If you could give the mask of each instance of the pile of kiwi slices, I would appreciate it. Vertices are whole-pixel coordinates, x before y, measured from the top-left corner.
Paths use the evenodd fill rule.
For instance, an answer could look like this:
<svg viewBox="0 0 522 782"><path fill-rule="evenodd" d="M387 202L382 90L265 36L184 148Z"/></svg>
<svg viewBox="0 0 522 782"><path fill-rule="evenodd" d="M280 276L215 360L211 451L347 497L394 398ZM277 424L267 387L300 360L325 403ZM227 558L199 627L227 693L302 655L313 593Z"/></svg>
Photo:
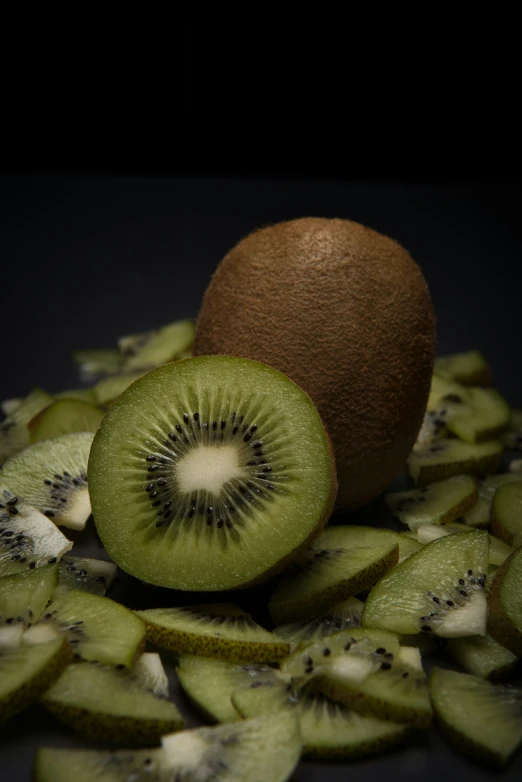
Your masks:
<svg viewBox="0 0 522 782"><path fill-rule="evenodd" d="M378 502L349 517L335 513L336 472L328 435L310 398L285 375L259 362L229 357L191 357L194 324L187 320L123 339L114 348L75 353L84 386L53 394L36 387L24 398L4 401L0 440L0 715L6 743L15 742L25 715L48 725L52 740L30 759L36 782L169 780L285 782L307 758L346 762L413 745L429 754L429 732L436 730L474 762L500 768L513 761L522 743L522 471L509 467L522 441L522 417L491 387L492 371L479 351L442 357L436 363L425 419L401 481Z"/></svg>

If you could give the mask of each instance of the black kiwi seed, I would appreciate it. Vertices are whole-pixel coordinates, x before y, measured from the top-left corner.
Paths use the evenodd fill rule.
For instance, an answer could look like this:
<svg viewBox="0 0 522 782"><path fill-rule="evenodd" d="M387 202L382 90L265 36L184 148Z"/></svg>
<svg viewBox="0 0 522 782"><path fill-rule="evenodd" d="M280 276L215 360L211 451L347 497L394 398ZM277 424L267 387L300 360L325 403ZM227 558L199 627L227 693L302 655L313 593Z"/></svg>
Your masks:
<svg viewBox="0 0 522 782"><path fill-rule="evenodd" d="M381 670L389 670L393 667L392 666L391 664L387 662L383 662L380 667Z"/></svg>

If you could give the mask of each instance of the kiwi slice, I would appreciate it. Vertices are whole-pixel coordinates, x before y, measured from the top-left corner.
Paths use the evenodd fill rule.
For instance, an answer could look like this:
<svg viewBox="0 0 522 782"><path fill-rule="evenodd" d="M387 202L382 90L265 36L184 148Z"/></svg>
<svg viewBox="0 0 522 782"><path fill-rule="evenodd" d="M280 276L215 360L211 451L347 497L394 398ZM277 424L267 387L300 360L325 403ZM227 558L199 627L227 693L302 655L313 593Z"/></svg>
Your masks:
<svg viewBox="0 0 522 782"><path fill-rule="evenodd" d="M93 405L89 403L75 399L66 398L55 401L35 416L28 424L31 442L36 442L56 437L65 434L75 432L95 432L103 418L103 412Z"/></svg>
<svg viewBox="0 0 522 782"><path fill-rule="evenodd" d="M61 595L48 606L39 624L30 630L40 632L42 623L48 631L67 636L76 658L103 664L132 667L135 659L142 651L145 638L145 625L136 614L112 600L85 592L70 591Z"/></svg>
<svg viewBox="0 0 522 782"><path fill-rule="evenodd" d="M391 493L385 496L385 500L392 513L404 524L414 531L424 524L445 524L459 518L463 512L474 505L478 498L477 484L474 478L468 475L456 475L445 480L436 482L428 486L408 491Z"/></svg>
<svg viewBox="0 0 522 782"><path fill-rule="evenodd" d="M497 437L507 429L510 417L510 407L501 395L495 389L469 388L470 398L469 409L466 408L466 415L460 415L453 420L448 421L448 429L455 434L462 440L468 443L476 443Z"/></svg>
<svg viewBox="0 0 522 782"><path fill-rule="evenodd" d="M148 750L93 751L44 748L38 750L35 763L35 778L36 782L124 782L163 782L179 780L201 782L239 782L243 780L250 782L284 782L290 778L300 758L301 744L298 721L286 713L280 715L276 714L214 727L205 727L163 736L161 748Z"/></svg>
<svg viewBox="0 0 522 782"><path fill-rule="evenodd" d="M53 594L54 599L66 591L75 590L84 591L103 596L108 590L113 582L116 575L116 565L110 562L88 558L66 556L61 559L58 567L59 581Z"/></svg>
<svg viewBox="0 0 522 782"><path fill-rule="evenodd" d="M159 366L177 358L191 349L195 339L195 323L189 319L184 319L167 325L159 329L141 334L120 338L118 345L122 354L125 358L123 371L148 370Z"/></svg>
<svg viewBox="0 0 522 782"><path fill-rule="evenodd" d="M58 565L47 565L37 569L3 577L0 581L0 626L20 623L23 627L29 627L39 619L49 602L58 581Z"/></svg>
<svg viewBox="0 0 522 782"><path fill-rule="evenodd" d="M78 400L95 406L97 401L95 392L93 388L78 388L76 389L69 389L55 393L53 398L56 400L68 399L69 400Z"/></svg>
<svg viewBox="0 0 522 782"><path fill-rule="evenodd" d="M184 729L184 721L176 705L167 699L150 691L147 681L143 681L139 670L122 670L79 662L71 664L44 694L41 700L42 705L60 720L72 726L75 730L92 738L146 745L159 743L161 735ZM159 655L153 656L159 660Z"/></svg>
<svg viewBox="0 0 522 782"><path fill-rule="evenodd" d="M87 485L87 462L93 437L93 433L83 432L63 435L31 445L18 454L10 458L3 466L2 471L3 479L12 491L20 494L27 502L36 507L56 524L79 530L83 529L91 512L91 507Z"/></svg>
<svg viewBox="0 0 522 782"><path fill-rule="evenodd" d="M307 643L334 635L350 628L360 626L364 603L353 596L340 603L331 607L327 612L313 618L279 626L274 629L274 634L288 641L292 644L297 644L303 642Z"/></svg>
<svg viewBox="0 0 522 782"><path fill-rule="evenodd" d="M8 458L25 448L30 442L28 424L33 417L46 407L53 402L53 397L41 388L34 388L30 393L0 424L0 466Z"/></svg>
<svg viewBox="0 0 522 782"><path fill-rule="evenodd" d="M444 647L451 657L469 673L482 678L497 679L506 676L512 672L516 665L518 657L502 646L489 635L446 639Z"/></svg>
<svg viewBox="0 0 522 782"><path fill-rule="evenodd" d="M73 359L77 365L82 379L89 382L99 377L116 374L121 371L124 359L118 348L101 348L103 349L81 350L74 351L72 355Z"/></svg>
<svg viewBox="0 0 522 782"><path fill-rule="evenodd" d="M205 718L212 722L229 722L239 720L239 715L231 700L231 694L245 688L266 686L285 681L278 670L265 664L245 663L232 663L224 660L187 655L180 655L177 670L178 678L184 691Z"/></svg>
<svg viewBox="0 0 522 782"><path fill-rule="evenodd" d="M439 538L460 532L468 532L474 529L456 521L446 525L424 525L418 529L418 539L421 544L425 545ZM501 540L492 535L489 535L489 565L494 565L498 566L512 553L513 549L508 546Z"/></svg>
<svg viewBox="0 0 522 782"><path fill-rule="evenodd" d="M508 557L496 572L491 585L488 597L489 616L488 621L488 629L493 638L517 656L522 658L522 548L518 548Z"/></svg>
<svg viewBox="0 0 522 782"><path fill-rule="evenodd" d="M495 441L473 444L466 443L456 439L443 439L425 448L420 448L412 452L408 460L408 469L411 476L417 485L423 486L461 473L478 476L496 472L499 468L502 455L502 443Z"/></svg>
<svg viewBox="0 0 522 782"><path fill-rule="evenodd" d="M507 430L503 436L503 441L504 445L507 449L520 451L522 448L522 410L518 409L512 409Z"/></svg>
<svg viewBox="0 0 522 782"><path fill-rule="evenodd" d="M3 643L3 631L7 629L3 627L0 631L0 723L21 711L38 699L41 695L61 673L70 661L71 649L65 638L58 638L38 644L24 645L20 635L18 643L7 645Z"/></svg>
<svg viewBox="0 0 522 782"><path fill-rule="evenodd" d="M433 541L396 567L373 587L367 599L363 613L363 625L406 634L412 634L421 631L445 637L454 637L472 635L484 635L486 631L487 605L484 591L488 561L489 545L487 532L478 530L453 534Z"/></svg>
<svg viewBox="0 0 522 782"><path fill-rule="evenodd" d="M434 668L430 678L430 691L438 722L442 730L457 750L469 755L473 760L485 761L497 766L504 766L522 743L522 690L493 684L478 677L453 671Z"/></svg>
<svg viewBox="0 0 522 782"><path fill-rule="evenodd" d="M132 373L119 374L99 380L94 387L94 391L96 396L96 403L102 407L106 407L116 400L129 386L143 375L143 372L134 372Z"/></svg>
<svg viewBox="0 0 522 782"><path fill-rule="evenodd" d="M36 509L22 501L2 484L0 484L0 577L33 570L58 561L74 545L58 529L53 523Z"/></svg>
<svg viewBox="0 0 522 782"><path fill-rule="evenodd" d="M232 589L264 580L285 566L309 541L325 523L332 509L336 488L335 470L328 438L314 405L301 389L281 373L265 365L246 359L214 356L188 359L159 367L135 382L110 408L95 437L89 461L89 486L97 530L110 556L122 569L147 582L178 589L202 591Z"/></svg>
<svg viewBox="0 0 522 782"><path fill-rule="evenodd" d="M393 533L389 536L388 531L369 527L339 526L326 529L313 541L310 548L301 558L296 571L283 576L269 602L269 610L274 623L287 623L316 616L342 600L369 588L399 560L399 548Z"/></svg>
<svg viewBox="0 0 522 782"><path fill-rule="evenodd" d="M522 546L522 475L520 475L520 480L518 481L506 484L498 488L494 497L491 510L491 530L493 534L511 546L516 547Z"/></svg>
<svg viewBox="0 0 522 782"><path fill-rule="evenodd" d="M503 485L521 480L521 476L515 474L507 473L506 474L492 475L479 482L478 493L478 501L474 506L463 514L463 520L468 526L482 528L488 527L490 523L491 510L492 504L496 491Z"/></svg>
<svg viewBox="0 0 522 782"><path fill-rule="evenodd" d="M482 354L477 349L464 352L456 353L438 357L435 359L434 372L444 378L458 382L464 385L479 386L489 386L492 381L492 375L491 368Z"/></svg>
<svg viewBox="0 0 522 782"><path fill-rule="evenodd" d="M250 615L234 604L207 604L185 607L149 609L136 612L145 622L148 640L162 647L185 653L211 657L221 657L228 660L257 662L276 661L286 656L290 651L290 644L277 637L257 624Z"/></svg>
<svg viewBox="0 0 522 782"><path fill-rule="evenodd" d="M328 698L321 693L309 692L305 690L296 693L290 685L279 684L278 686L265 686L245 688L232 695L232 702L242 717L247 718L284 711L295 714L298 718L303 746L303 756L311 758L326 758L330 759L357 758L376 754L404 741L411 734L411 727L406 724L398 724L362 715Z"/></svg>

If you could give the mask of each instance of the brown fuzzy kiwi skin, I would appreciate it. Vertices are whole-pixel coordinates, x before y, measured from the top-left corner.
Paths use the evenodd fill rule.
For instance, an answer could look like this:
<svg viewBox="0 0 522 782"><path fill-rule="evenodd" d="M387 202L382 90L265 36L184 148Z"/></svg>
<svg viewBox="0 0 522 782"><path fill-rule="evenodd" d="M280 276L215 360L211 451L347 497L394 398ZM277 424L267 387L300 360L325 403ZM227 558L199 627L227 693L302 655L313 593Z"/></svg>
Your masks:
<svg viewBox="0 0 522 782"><path fill-rule="evenodd" d="M222 259L205 293L199 314L194 355L233 355L257 359L284 372L307 392L317 407L333 441L339 478L338 506L350 511L370 501L388 486L402 469L415 441L423 419L430 387L436 345L435 318L428 288L420 270L407 251L392 239L349 220L307 217L262 228L243 239Z"/></svg>
<svg viewBox="0 0 522 782"><path fill-rule="evenodd" d="M34 677L28 681L15 693L13 698L0 703L0 724L26 708L34 702L38 700L41 694L51 686L59 677L72 660L73 656L73 649L64 637L62 644L57 650L50 663Z"/></svg>
<svg viewBox="0 0 522 782"><path fill-rule="evenodd" d="M522 657L522 633L520 629L516 627L505 613L502 605L500 592L505 573L506 573L515 555L519 554L519 550L515 550L502 564L495 573L494 577L491 583L487 599L488 601L488 632L495 640L518 657Z"/></svg>

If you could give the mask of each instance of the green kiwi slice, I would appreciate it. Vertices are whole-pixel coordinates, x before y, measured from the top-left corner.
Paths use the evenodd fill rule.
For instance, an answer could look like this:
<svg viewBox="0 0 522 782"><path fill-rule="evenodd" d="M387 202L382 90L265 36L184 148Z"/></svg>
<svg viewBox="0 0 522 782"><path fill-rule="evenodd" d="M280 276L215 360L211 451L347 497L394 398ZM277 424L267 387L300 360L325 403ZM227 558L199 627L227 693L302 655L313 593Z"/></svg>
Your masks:
<svg viewBox="0 0 522 782"><path fill-rule="evenodd" d="M0 723L21 711L38 699L42 692L46 690L61 673L70 661L71 655L70 647L65 638L58 638L42 643L31 645L23 645L20 638L18 643L6 645L2 643L6 628L0 628Z"/></svg>
<svg viewBox="0 0 522 782"><path fill-rule="evenodd" d="M458 522L453 522L445 525L429 524L424 525L418 529L418 540L421 544L425 545L439 538L460 532L470 532L473 528ZM501 540L493 535L489 535L489 565L499 566L514 550L508 546Z"/></svg>
<svg viewBox="0 0 522 782"><path fill-rule="evenodd" d="M87 482L87 462L93 437L93 433L83 432L63 435L31 445L18 454L10 458L3 466L2 471L3 479L12 491L20 494L27 502L36 507L56 524L79 530L83 529L91 512L91 507Z"/></svg>
<svg viewBox="0 0 522 782"><path fill-rule="evenodd" d="M139 379L113 403L95 436L89 462L89 485L96 527L110 557L124 570L149 583L184 590L210 591L239 588L265 579L287 565L326 522L332 508L336 489L335 470L328 438L315 407L301 389L281 373L261 363L239 358L213 356L188 359L162 366Z"/></svg>
<svg viewBox="0 0 522 782"><path fill-rule="evenodd" d="M519 475L519 481L506 484L498 488L494 497L491 510L491 532L510 546L517 547L522 546L522 475Z"/></svg>
<svg viewBox="0 0 522 782"><path fill-rule="evenodd" d="M28 424L33 417L46 407L53 402L53 397L41 388L34 388L30 393L0 424L0 466L7 459L20 451L30 444L30 438Z"/></svg>
<svg viewBox="0 0 522 782"><path fill-rule="evenodd" d="M143 371L130 373L119 374L99 380L94 387L94 391L96 396L96 403L102 407L107 407L117 399L129 386L143 375Z"/></svg>
<svg viewBox="0 0 522 782"><path fill-rule="evenodd" d="M137 615L123 606L107 598L85 592L70 591L61 595L48 606L40 622L28 631L36 634L43 630L65 635L73 648L75 660L95 661L107 665L117 665L131 667L143 648L145 637L145 625Z"/></svg>
<svg viewBox="0 0 522 782"><path fill-rule="evenodd" d="M456 749L468 755L474 760L485 761L497 766L504 766L522 743L522 691L518 689L494 684L472 675L438 668L434 668L430 678L430 691L439 726Z"/></svg>
<svg viewBox="0 0 522 782"><path fill-rule="evenodd" d="M505 473L507 474L491 475L479 482L478 493L478 501L474 506L463 514L463 519L464 523L471 527L484 528L489 526L490 520L492 503L496 492L500 487L506 484L522 480L522 476L512 473Z"/></svg>
<svg viewBox="0 0 522 782"><path fill-rule="evenodd" d="M0 577L12 575L33 570L58 561L73 545L52 522L36 509L24 502L0 483Z"/></svg>
<svg viewBox="0 0 522 782"><path fill-rule="evenodd" d="M118 345L121 352L125 359L122 371L148 370L159 366L177 358L191 349L195 339L195 323L189 319L184 319L167 325L159 329L140 334L120 338Z"/></svg>
<svg viewBox="0 0 522 782"><path fill-rule="evenodd" d="M413 451L408 459L408 469L411 476L417 485L423 486L461 473L478 476L496 472L499 468L502 455L502 443L495 441L473 444L466 443L456 439L442 439L434 444Z"/></svg>
<svg viewBox="0 0 522 782"><path fill-rule="evenodd" d="M464 441L468 443L476 443L495 438L503 433L508 427L510 416L510 407L501 395L495 389L471 388L467 390L470 396L469 405L465 409L465 414L460 415L453 420L448 421L448 429Z"/></svg>
<svg viewBox="0 0 522 782"><path fill-rule="evenodd" d="M290 652L290 644L259 626L250 615L234 604L207 604L185 607L149 609L136 612L145 622L148 640L159 646L188 654L222 658L233 661L263 662L280 660Z"/></svg>
<svg viewBox="0 0 522 782"><path fill-rule="evenodd" d="M53 593L53 599L66 592L72 590L86 591L101 596L105 595L115 579L117 569L115 564L110 562L88 558L66 556L61 559L58 567L59 581Z"/></svg>
<svg viewBox="0 0 522 782"><path fill-rule="evenodd" d="M49 602L58 581L58 565L47 565L40 568L5 577L0 580L0 626L20 623L24 627L29 627L39 619Z"/></svg>
<svg viewBox="0 0 522 782"><path fill-rule="evenodd" d="M72 726L75 730L92 738L104 739L132 744L151 745L159 743L161 735L184 729L184 721L176 705L163 696L154 694L140 675L140 670L122 670L79 662L71 664L44 694L41 700L42 705L61 721ZM150 653L146 653L139 661L143 664L143 657L147 658ZM151 655L159 660L159 655Z"/></svg>
<svg viewBox="0 0 522 782"><path fill-rule="evenodd" d="M103 418L104 413L92 404L75 399L63 398L52 403L33 418L28 425L31 442L36 442L56 437L60 435L76 432L95 432Z"/></svg>
<svg viewBox="0 0 522 782"><path fill-rule="evenodd" d="M414 531L424 524L445 524L459 518L463 513L474 505L478 499L478 493L475 479L468 475L457 475L444 480L433 483L429 486L407 491L387 494L384 499L392 513L404 524Z"/></svg>
<svg viewBox="0 0 522 782"><path fill-rule="evenodd" d="M406 724L399 724L362 715L328 698L321 693L309 692L305 689L296 693L290 685L279 684L275 686L265 686L245 688L232 695L232 702L243 718L250 718L265 714L279 713L285 710L289 713L294 713L298 718L303 746L303 756L311 758L326 758L330 759L357 758L376 754L404 741L411 734L411 727Z"/></svg>
<svg viewBox="0 0 522 782"><path fill-rule="evenodd" d="M239 720L239 715L231 700L231 694L245 688L267 686L285 680L277 669L265 664L247 662L243 663L232 663L224 660L188 655L180 655L177 670L178 678L185 693L207 720L214 722L229 722Z"/></svg>
<svg viewBox="0 0 522 782"><path fill-rule="evenodd" d="M493 579L488 596L489 615L488 620L488 629L493 638L517 656L522 658L522 547L512 553L497 570Z"/></svg>
<svg viewBox="0 0 522 782"><path fill-rule="evenodd" d="M69 400L78 400L92 405L96 405L96 395L93 388L78 388L74 389L69 389L55 393L53 398L56 400L68 399Z"/></svg>
<svg viewBox="0 0 522 782"><path fill-rule="evenodd" d="M454 637L472 635L484 635L486 631L487 605L484 590L488 565L489 545L487 532L478 530L453 534L433 541L396 567L373 587L367 599L363 613L363 626L374 627L405 634L413 634L421 631L445 637Z"/></svg>
<svg viewBox="0 0 522 782"><path fill-rule="evenodd" d="M438 357L435 360L434 370L436 374L447 379L458 382L464 385L479 386L487 386L491 384L492 380L492 375L491 368L482 354L477 349L464 352L456 353Z"/></svg>
<svg viewBox="0 0 522 782"><path fill-rule="evenodd" d="M274 634L293 644L304 642L308 643L337 634L352 627L360 627L364 603L353 596L340 603L331 607L327 612L307 620L302 620L284 625L280 625L273 630Z"/></svg>
<svg viewBox="0 0 522 782"><path fill-rule="evenodd" d="M80 375L83 380L89 382L99 377L116 374L121 371L124 360L119 348L103 348L101 349L79 350L73 352L72 356L79 369Z"/></svg>
<svg viewBox="0 0 522 782"><path fill-rule="evenodd" d="M269 611L275 624L287 623L316 616L347 597L352 596L370 587L399 560L398 533L387 535L388 531L369 527L338 526L326 529L313 541L309 550L301 557L296 571L283 576L269 602Z"/></svg>
<svg viewBox="0 0 522 782"><path fill-rule="evenodd" d="M446 639L444 647L451 657L469 673L485 679L497 679L506 676L512 672L518 660L517 656L502 646L489 635Z"/></svg>
<svg viewBox="0 0 522 782"><path fill-rule="evenodd" d="M293 716L283 713L212 727L205 727L162 736L162 747L158 749L140 750L93 751L44 748L38 749L35 765L35 778L36 782L124 782L168 782L176 780L203 782L237 782L244 780L250 782L284 782L289 779L298 763L302 748L298 722Z"/></svg>

